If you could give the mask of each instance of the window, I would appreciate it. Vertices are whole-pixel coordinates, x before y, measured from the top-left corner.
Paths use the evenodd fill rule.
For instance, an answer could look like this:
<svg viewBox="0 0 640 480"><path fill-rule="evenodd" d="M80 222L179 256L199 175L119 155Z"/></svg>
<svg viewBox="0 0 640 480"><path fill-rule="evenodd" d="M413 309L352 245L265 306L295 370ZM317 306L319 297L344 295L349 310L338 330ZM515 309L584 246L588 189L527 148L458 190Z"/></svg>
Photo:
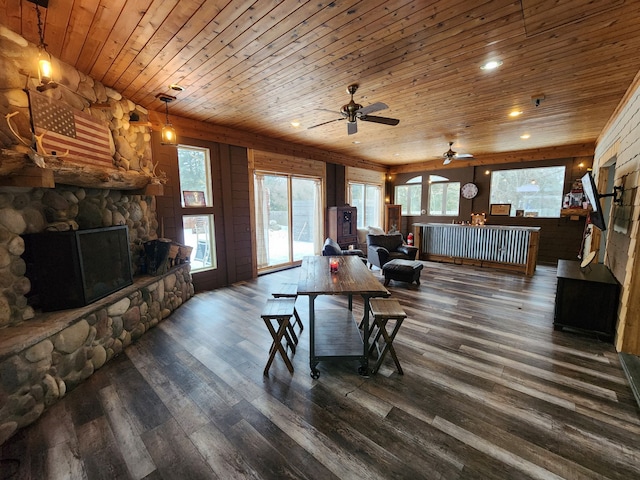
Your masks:
<svg viewBox="0 0 640 480"><path fill-rule="evenodd" d="M407 185L400 185L395 187L395 203L402 205L402 215L421 215L422 180L422 176L417 176L407 181Z"/></svg>
<svg viewBox="0 0 640 480"><path fill-rule="evenodd" d="M182 218L184 243L193 249L190 257L191 271L195 272L217 268L213 206L213 198L211 184L211 173L209 151L208 149L186 146L178 146L178 165L180 182L181 202L183 210Z"/></svg>
<svg viewBox="0 0 640 480"><path fill-rule="evenodd" d="M349 201L350 205L356 207L358 212L357 219L357 228L364 228L369 225L378 227L381 223L381 208L382 188L380 185L359 183L353 183L349 182Z"/></svg>
<svg viewBox="0 0 640 480"><path fill-rule="evenodd" d="M457 216L459 212L460 186L460 182L446 182L438 181L434 182L432 178L429 188L429 215L438 216Z"/></svg>
<svg viewBox="0 0 640 480"><path fill-rule="evenodd" d="M491 177L490 204L511 204L510 215L514 216L517 210L521 210L524 216L537 217L548 217L555 218L559 217L562 204L565 173L565 166L556 166L552 167L543 167L493 171Z"/></svg>

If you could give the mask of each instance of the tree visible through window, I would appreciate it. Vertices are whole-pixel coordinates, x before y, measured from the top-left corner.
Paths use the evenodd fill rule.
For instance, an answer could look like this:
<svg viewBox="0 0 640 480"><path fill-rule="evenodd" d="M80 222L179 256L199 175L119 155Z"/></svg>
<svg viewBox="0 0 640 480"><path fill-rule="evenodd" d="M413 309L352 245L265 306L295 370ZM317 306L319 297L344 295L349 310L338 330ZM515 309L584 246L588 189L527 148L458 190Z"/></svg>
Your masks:
<svg viewBox="0 0 640 480"><path fill-rule="evenodd" d="M543 167L493 171L491 178L490 204L511 204L511 213L513 217L517 210L522 210L524 216L558 218L560 214L562 203L565 173L565 166L556 166L552 167Z"/></svg>
<svg viewBox="0 0 640 480"><path fill-rule="evenodd" d="M460 182L434 182L430 183L429 194L429 215L440 216L457 216L459 213Z"/></svg>
<svg viewBox="0 0 640 480"><path fill-rule="evenodd" d="M215 228L213 210L213 200L211 182L211 170L209 153L208 149L187 146L178 146L178 166L180 181L180 189L181 203L183 210L182 218L184 243L193 248L190 259L192 272L213 269L217 268L215 242ZM193 199L200 199L204 197L204 202L193 202ZM193 203L185 205L185 198Z"/></svg>
<svg viewBox="0 0 640 480"><path fill-rule="evenodd" d="M353 183L349 182L349 189L350 205L356 207L358 212L357 219L357 228L363 228L366 226L380 226L381 220L381 193L382 189L380 185L359 183Z"/></svg>
<svg viewBox="0 0 640 480"><path fill-rule="evenodd" d="M402 205L401 214L404 215L421 215L422 180L422 176L417 176L407 181L407 185L400 185L395 187L395 203Z"/></svg>

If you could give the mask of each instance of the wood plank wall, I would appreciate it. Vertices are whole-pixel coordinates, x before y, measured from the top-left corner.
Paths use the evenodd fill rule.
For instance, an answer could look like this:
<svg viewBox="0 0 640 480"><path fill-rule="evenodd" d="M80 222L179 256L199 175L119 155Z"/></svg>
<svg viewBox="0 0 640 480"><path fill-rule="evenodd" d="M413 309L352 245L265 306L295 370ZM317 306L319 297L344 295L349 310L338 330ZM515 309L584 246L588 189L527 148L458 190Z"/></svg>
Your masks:
<svg viewBox="0 0 640 480"><path fill-rule="evenodd" d="M585 224L585 216L575 220L568 218L536 218L489 216L491 171L495 170L552 166L565 166L565 179L563 191L568 193L574 180L583 176L592 164L593 158L580 156L528 162L524 165L520 163L493 165L415 172L396 173L391 175L389 191L393 199L394 186L403 184L411 178L419 175L423 175L423 209L428 205L428 175L441 175L452 181L458 181L462 184L473 181L478 187L480 193L472 200L460 199L460 214L456 217L437 217L426 215L410 217L402 216L402 231L406 234L411 230L412 223L443 223L469 221L471 213L487 213L487 223L495 225L536 226L541 227L538 261L544 263L556 263L558 259L577 260L581 250Z"/></svg>
<svg viewBox="0 0 640 480"><path fill-rule="evenodd" d="M199 139L181 138L181 144L207 148L210 152L214 204L213 208L215 231L217 262L217 269L193 274L193 281L196 291L209 290L252 278L252 251L250 209L250 194L247 148L205 141ZM168 179L163 196L156 197L158 220L164 227L164 236L182 243L184 241L182 229L182 214L192 214L211 213L211 209L195 209L183 210L181 206L178 167L177 166L177 149L160 145L158 133L154 133L152 142L153 158L158 159L158 169L166 172Z"/></svg>

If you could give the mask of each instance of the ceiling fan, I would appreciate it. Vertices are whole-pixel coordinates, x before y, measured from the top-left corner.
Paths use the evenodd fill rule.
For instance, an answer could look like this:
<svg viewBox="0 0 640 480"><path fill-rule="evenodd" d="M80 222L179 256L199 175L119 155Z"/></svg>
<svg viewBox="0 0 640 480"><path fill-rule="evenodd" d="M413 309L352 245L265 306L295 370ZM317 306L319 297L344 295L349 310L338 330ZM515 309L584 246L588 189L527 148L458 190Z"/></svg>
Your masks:
<svg viewBox="0 0 640 480"><path fill-rule="evenodd" d="M442 156L444 160L443 165L446 165L450 163L454 160L464 158L473 158L473 154L459 154L451 149L454 142L449 142L449 150L445 152Z"/></svg>
<svg viewBox="0 0 640 480"><path fill-rule="evenodd" d="M347 87L347 92L351 95L351 99L349 103L341 107L340 113L342 117L325 122L309 127L309 129L318 127L330 123L343 120L347 120L347 129L348 135L357 133L357 120L366 121L394 126L398 124L400 120L386 117L376 116L369 115L372 113L389 108L386 104L379 102L363 107L363 106L354 102L353 97L358 88L358 84L352 84Z"/></svg>

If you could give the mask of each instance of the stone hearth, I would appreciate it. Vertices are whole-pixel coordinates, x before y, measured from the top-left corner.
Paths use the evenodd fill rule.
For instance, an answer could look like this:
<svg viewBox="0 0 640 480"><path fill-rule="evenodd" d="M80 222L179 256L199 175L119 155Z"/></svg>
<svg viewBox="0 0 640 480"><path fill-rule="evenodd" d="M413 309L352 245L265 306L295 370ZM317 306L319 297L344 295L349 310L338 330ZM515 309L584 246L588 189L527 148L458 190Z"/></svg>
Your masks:
<svg viewBox="0 0 640 480"><path fill-rule="evenodd" d="M0 330L0 445L18 430L34 422L50 406L112 358L122 352L125 347L168 316L194 293L189 264L175 267L159 277L143 276L135 278L134 284L82 308L41 314L22 324Z"/></svg>

